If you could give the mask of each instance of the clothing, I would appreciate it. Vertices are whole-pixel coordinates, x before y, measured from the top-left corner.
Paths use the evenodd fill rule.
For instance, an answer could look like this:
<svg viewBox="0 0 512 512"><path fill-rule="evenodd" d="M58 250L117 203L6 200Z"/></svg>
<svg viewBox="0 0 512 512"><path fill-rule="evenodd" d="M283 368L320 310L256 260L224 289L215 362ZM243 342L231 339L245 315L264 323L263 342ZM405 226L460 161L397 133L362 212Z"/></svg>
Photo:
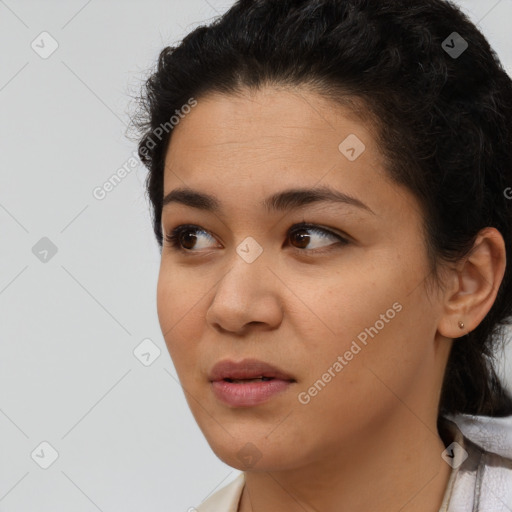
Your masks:
<svg viewBox="0 0 512 512"><path fill-rule="evenodd" d="M468 457L460 467L452 471L445 496L439 512L512 512L512 416L497 418L480 416L458 415L446 418L452 421L451 429L455 436L455 441L462 445L468 453Z"/></svg>
<svg viewBox="0 0 512 512"><path fill-rule="evenodd" d="M512 512L512 416L501 418L465 415L458 415L443 417L441 424L449 439L459 444L467 454L467 458L459 465L459 460L455 461L439 512ZM195 509L199 512L237 512L243 488L245 484L245 476L242 472L230 483L211 496ZM450 449L451 441L446 448L450 458L454 453L465 454L459 447Z"/></svg>
<svg viewBox="0 0 512 512"><path fill-rule="evenodd" d="M245 477L243 472L238 475L236 479L218 491L196 508L197 512L238 512L238 508L243 488L245 484Z"/></svg>

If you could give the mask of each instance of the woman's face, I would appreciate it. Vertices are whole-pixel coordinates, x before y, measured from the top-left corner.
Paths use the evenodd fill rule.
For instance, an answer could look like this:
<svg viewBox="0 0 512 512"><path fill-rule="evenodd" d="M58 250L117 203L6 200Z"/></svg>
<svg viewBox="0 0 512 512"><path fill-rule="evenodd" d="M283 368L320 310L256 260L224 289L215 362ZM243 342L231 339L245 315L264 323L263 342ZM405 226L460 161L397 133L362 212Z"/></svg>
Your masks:
<svg viewBox="0 0 512 512"><path fill-rule="evenodd" d="M442 311L440 299L426 293L425 280L429 273L419 205L410 193L386 178L383 160L373 132L344 109L306 90L281 90L270 88L240 96L213 94L201 99L174 129L165 162L164 195L183 188L215 198L217 210L203 200L187 205L183 195L165 203L162 215L163 236L184 223L196 226L177 238L181 251L164 240L157 294L160 325L191 411L215 454L227 464L242 470L252 467L267 470L299 467L323 459L338 448L345 454L365 440L370 444L386 425L396 433L413 421L435 431L440 386L450 343L436 331ZM293 379L280 392L259 403L228 403L218 398L208 377L215 363L225 360L239 362L250 357L277 367ZM320 188L354 200L314 199L313 191ZM303 194L287 194L273 201L268 198L299 188ZM233 383L235 393L248 383ZM250 384L258 390L269 384ZM314 226L300 228L303 221Z"/></svg>

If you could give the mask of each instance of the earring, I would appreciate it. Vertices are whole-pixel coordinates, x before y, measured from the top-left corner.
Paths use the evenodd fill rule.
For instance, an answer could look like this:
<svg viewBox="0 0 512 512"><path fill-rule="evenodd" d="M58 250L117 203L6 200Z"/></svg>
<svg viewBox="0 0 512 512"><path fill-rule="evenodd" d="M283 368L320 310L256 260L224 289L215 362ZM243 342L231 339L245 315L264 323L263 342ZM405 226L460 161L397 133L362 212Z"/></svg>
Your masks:
<svg viewBox="0 0 512 512"><path fill-rule="evenodd" d="M462 329L464 328L464 323L461 321L459 321L458 324L459 328Z"/></svg>

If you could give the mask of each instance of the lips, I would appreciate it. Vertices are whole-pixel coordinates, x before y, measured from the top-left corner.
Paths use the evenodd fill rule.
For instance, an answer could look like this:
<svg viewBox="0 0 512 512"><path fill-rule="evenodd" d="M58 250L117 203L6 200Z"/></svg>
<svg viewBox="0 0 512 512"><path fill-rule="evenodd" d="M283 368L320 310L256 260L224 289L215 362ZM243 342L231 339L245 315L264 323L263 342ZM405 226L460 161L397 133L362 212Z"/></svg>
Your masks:
<svg viewBox="0 0 512 512"><path fill-rule="evenodd" d="M208 376L210 382L225 381L229 382L246 381L250 381L254 379L259 379L256 381L263 381L275 379L285 381L296 382L293 377L277 367L259 360L253 359L245 359L239 362L235 362L230 360L224 360L215 364L211 370Z"/></svg>

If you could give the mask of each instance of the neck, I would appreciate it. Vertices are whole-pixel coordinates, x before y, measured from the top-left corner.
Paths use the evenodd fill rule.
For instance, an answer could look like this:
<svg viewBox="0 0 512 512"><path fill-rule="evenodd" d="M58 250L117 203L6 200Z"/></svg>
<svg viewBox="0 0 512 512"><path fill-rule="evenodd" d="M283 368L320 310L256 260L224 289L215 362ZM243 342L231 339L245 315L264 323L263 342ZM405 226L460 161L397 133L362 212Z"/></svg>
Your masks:
<svg viewBox="0 0 512 512"><path fill-rule="evenodd" d="M441 457L445 446L438 433L436 424L426 425L407 408L403 407L398 420L373 425L373 431L359 431L356 437L338 448L320 455L306 466L277 471L245 472L245 483L238 512L262 512L270 510L286 510L290 512L365 512L369 510L394 510L402 512L438 512L444 496L451 470Z"/></svg>

